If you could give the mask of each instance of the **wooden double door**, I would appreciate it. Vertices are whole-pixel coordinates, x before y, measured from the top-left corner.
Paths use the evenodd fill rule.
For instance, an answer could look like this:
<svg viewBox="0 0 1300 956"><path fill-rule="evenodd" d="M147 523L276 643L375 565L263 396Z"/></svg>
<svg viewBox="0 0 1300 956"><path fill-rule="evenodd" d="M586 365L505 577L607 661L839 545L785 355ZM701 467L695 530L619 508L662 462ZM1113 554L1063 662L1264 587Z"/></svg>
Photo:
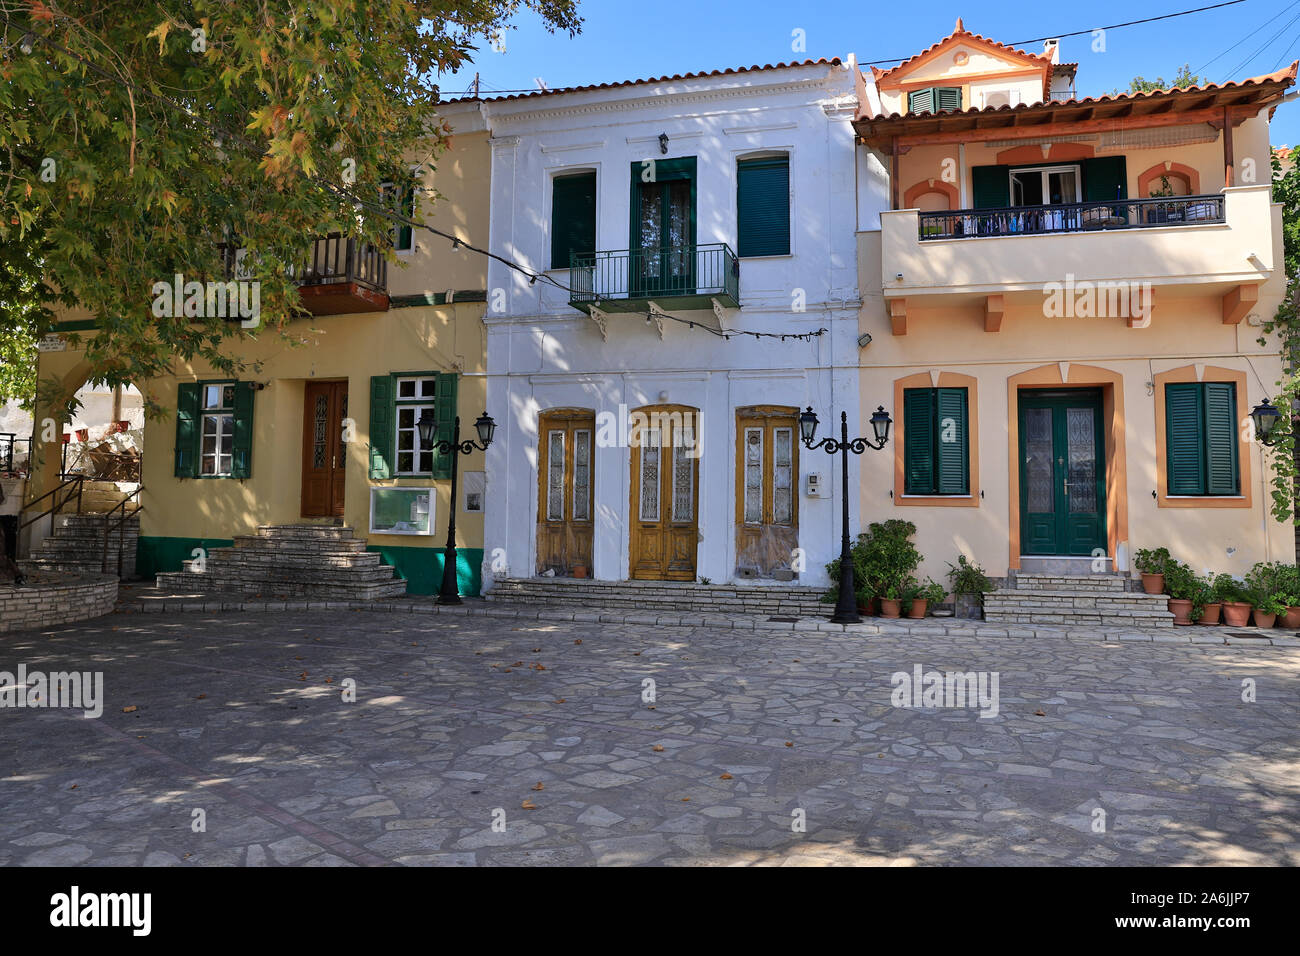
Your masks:
<svg viewBox="0 0 1300 956"><path fill-rule="evenodd" d="M775 406L754 406L737 409L736 490L736 572L741 577L773 578L778 571L792 571L795 563L794 555L798 545L798 445L797 408Z"/></svg>
<svg viewBox="0 0 1300 956"><path fill-rule="evenodd" d="M698 409L664 404L634 411L629 432L631 463L630 531L629 571L631 579L695 581L697 567L700 434Z"/></svg>
<svg viewBox="0 0 1300 956"><path fill-rule="evenodd" d="M593 533L593 450L595 431L594 411L579 409L558 409L543 413L539 418L537 557L537 574L553 571L557 576L572 577L576 568L585 569L585 576L591 576Z"/></svg>
<svg viewBox="0 0 1300 956"><path fill-rule="evenodd" d="M346 381L308 382L305 388L302 458L301 515L305 517L342 517L344 513L346 458L346 443L343 436L344 422L348 414L348 385Z"/></svg>

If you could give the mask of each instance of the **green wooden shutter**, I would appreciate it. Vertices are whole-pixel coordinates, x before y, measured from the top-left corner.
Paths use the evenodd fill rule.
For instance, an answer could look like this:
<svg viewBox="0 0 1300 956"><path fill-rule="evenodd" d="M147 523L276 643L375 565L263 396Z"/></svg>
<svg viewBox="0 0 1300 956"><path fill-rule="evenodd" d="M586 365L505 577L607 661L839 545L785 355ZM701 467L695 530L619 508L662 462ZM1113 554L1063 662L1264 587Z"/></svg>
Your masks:
<svg viewBox="0 0 1300 956"><path fill-rule="evenodd" d="M973 193L974 208L1004 208L1010 206L1009 165L993 165L991 166L976 166L971 169Z"/></svg>
<svg viewBox="0 0 1300 956"><path fill-rule="evenodd" d="M1082 168L1085 200L1101 202L1127 198L1127 183L1125 156L1108 156L1084 159Z"/></svg>
<svg viewBox="0 0 1300 956"><path fill-rule="evenodd" d="M401 195L400 214L407 219L413 219L415 211L415 184L408 184ZM408 225L399 226L396 242L396 250L407 251L413 249L413 236L412 227Z"/></svg>
<svg viewBox="0 0 1300 956"><path fill-rule="evenodd" d="M1206 495L1236 495L1240 493L1239 484L1235 385L1231 383L1204 383L1204 390L1206 478Z"/></svg>
<svg viewBox="0 0 1300 956"><path fill-rule="evenodd" d="M371 378L369 439L370 455L369 478L374 479L389 479L393 474L395 430L394 425L394 391L392 375L378 375Z"/></svg>
<svg viewBox="0 0 1300 956"><path fill-rule="evenodd" d="M437 423L436 440L452 442L457 411L457 375L453 373L439 373L437 377L436 390L435 414ZM454 448L450 454L434 453L433 477L437 479L447 479L451 478L452 456L458 453Z"/></svg>
<svg viewBox="0 0 1300 956"><path fill-rule="evenodd" d="M235 386L233 417L234 435L233 433L231 477L245 480L251 476L251 452L253 441L253 429L254 387L252 382L237 382Z"/></svg>
<svg viewBox="0 0 1300 956"><path fill-rule="evenodd" d="M935 89L924 89L910 92L908 96L908 112L914 114L924 114L933 113L935 108Z"/></svg>
<svg viewBox="0 0 1300 956"><path fill-rule="evenodd" d="M180 478L192 478L198 475L199 413L200 391L199 383L180 383L178 386L174 476Z"/></svg>
<svg viewBox="0 0 1300 956"><path fill-rule="evenodd" d="M961 88L936 88L934 92L935 96L935 109L939 111L953 111L960 110L962 105L962 93Z"/></svg>
<svg viewBox="0 0 1300 956"><path fill-rule="evenodd" d="M789 157L742 161L738 164L737 253L739 257L778 255L789 255L790 249Z"/></svg>
<svg viewBox="0 0 1300 956"><path fill-rule="evenodd" d="M551 226L551 268L570 268L572 253L594 253L596 242L596 172L585 172L576 175L557 176L553 181L553 196Z"/></svg>
<svg viewBox="0 0 1300 956"><path fill-rule="evenodd" d="M937 468L936 485L938 494L953 495L969 494L967 389L963 388L941 388L936 390L936 449L935 456Z"/></svg>
<svg viewBox="0 0 1300 956"><path fill-rule="evenodd" d="M1201 387L1195 383L1173 383L1165 385L1166 444L1167 458L1167 495L1204 495L1206 486L1202 400Z"/></svg>
<svg viewBox="0 0 1300 956"><path fill-rule="evenodd" d="M906 494L934 494L936 489L934 451L935 437L934 422L935 418L934 389L904 389L904 490Z"/></svg>

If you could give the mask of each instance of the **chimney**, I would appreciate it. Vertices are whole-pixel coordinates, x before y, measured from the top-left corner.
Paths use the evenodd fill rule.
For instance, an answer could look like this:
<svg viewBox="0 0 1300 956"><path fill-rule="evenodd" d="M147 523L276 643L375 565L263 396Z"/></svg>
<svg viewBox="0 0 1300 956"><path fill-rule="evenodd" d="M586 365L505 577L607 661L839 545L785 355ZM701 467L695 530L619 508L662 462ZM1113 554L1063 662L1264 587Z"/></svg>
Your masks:
<svg viewBox="0 0 1300 956"><path fill-rule="evenodd" d="M1059 38L1047 39L1044 45L1043 53L1042 55L1048 57L1053 64L1060 64L1060 59Z"/></svg>

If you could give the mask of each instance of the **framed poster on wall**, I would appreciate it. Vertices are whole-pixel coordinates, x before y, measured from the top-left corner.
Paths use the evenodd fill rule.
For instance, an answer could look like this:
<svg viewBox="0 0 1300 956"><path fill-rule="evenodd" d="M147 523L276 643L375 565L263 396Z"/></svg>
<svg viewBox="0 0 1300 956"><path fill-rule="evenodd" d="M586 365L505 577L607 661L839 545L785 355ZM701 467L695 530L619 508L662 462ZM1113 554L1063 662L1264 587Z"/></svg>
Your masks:
<svg viewBox="0 0 1300 956"><path fill-rule="evenodd" d="M370 534L432 535L434 506L432 489L399 487L371 488L370 521Z"/></svg>

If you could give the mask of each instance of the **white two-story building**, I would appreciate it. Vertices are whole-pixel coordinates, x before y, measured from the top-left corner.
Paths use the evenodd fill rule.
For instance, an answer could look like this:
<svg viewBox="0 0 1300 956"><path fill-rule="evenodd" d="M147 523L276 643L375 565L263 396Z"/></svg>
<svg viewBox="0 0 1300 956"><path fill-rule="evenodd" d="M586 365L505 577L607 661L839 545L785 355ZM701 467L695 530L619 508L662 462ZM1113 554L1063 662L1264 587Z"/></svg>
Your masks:
<svg viewBox="0 0 1300 956"><path fill-rule="evenodd" d="M489 267L486 314L488 409L500 425L489 453L484 578L548 576L624 580L826 583L824 564L839 553L839 462L800 447L797 414L810 405L824 422L819 438L847 411L850 436L861 434L856 232L889 206L884 166L864 152L855 159L856 66L850 59L755 67L491 99L481 104L492 138L490 250L538 274L536 280L495 260ZM856 459L848 481L859 481Z"/></svg>

